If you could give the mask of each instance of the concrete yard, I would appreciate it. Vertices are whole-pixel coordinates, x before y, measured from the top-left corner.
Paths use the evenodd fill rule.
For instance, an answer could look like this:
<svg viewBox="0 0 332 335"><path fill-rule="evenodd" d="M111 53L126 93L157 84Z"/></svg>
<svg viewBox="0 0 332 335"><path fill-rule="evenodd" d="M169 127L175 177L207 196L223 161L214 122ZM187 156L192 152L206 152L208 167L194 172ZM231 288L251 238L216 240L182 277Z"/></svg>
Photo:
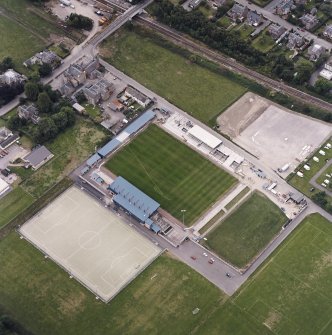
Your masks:
<svg viewBox="0 0 332 335"><path fill-rule="evenodd" d="M331 133L332 127L326 123L318 121L290 112L283 110L277 106L271 105L253 122L237 136L234 139L235 142L256 156L272 169L276 170L289 163L290 167L285 174L289 173L302 161L320 145Z"/></svg>
<svg viewBox="0 0 332 335"><path fill-rule="evenodd" d="M57 199L20 228L20 233L29 241L52 259L96 295L106 302L112 298L151 263L162 252L160 248L121 221L118 216L109 211L94 199L76 187L72 187L61 195Z"/></svg>

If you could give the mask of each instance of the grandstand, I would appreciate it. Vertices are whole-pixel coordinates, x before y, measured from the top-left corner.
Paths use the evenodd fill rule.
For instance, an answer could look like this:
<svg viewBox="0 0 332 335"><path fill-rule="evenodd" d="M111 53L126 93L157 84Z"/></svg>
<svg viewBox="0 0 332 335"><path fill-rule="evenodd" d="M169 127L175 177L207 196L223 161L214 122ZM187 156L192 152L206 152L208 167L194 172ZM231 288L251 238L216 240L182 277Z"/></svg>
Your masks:
<svg viewBox="0 0 332 335"><path fill-rule="evenodd" d="M128 212L140 222L150 229L156 233L158 233L161 231L160 227L151 220L150 217L155 214L160 206L160 204L148 196L126 180L121 176L116 178L114 182L107 187L116 195L113 198L114 203Z"/></svg>

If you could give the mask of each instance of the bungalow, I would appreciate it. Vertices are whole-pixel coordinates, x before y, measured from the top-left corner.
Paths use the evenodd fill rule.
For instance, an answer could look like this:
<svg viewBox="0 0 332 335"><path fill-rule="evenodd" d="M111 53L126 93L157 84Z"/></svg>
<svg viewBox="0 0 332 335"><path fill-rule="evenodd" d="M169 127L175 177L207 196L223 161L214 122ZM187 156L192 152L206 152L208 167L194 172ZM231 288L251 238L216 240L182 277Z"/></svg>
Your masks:
<svg viewBox="0 0 332 335"><path fill-rule="evenodd" d="M23 63L26 67L29 67L36 64L40 65L47 64L51 65L53 70L54 69L61 65L61 58L58 56L52 51L48 50L44 50L44 51L37 53L32 57Z"/></svg>
<svg viewBox="0 0 332 335"><path fill-rule="evenodd" d="M234 22L238 21L243 22L244 19L246 18L249 11L248 7L246 6L242 6L241 4L237 3L235 3L233 7L227 12L227 14Z"/></svg>
<svg viewBox="0 0 332 335"><path fill-rule="evenodd" d="M23 75L20 74L12 69L9 69L1 75L0 76L0 84L6 84L10 86L19 84L23 84L27 79L27 77Z"/></svg>
<svg viewBox="0 0 332 335"><path fill-rule="evenodd" d="M33 170L37 170L39 168L52 158L55 156L44 146L40 146L22 159L28 164L25 166L29 167L31 166Z"/></svg>
<svg viewBox="0 0 332 335"><path fill-rule="evenodd" d="M143 107L146 107L151 101L148 97L134 88L130 86L128 86L125 91L124 95L127 97L131 98Z"/></svg>
<svg viewBox="0 0 332 335"><path fill-rule="evenodd" d="M38 109L36 108L34 104L29 104L31 105L23 105L18 107L18 114L19 118L24 119L28 121L32 121L34 124L38 124L40 120Z"/></svg>
<svg viewBox="0 0 332 335"><path fill-rule="evenodd" d="M316 16L315 16L311 14L304 14L300 19L301 22L307 30L310 30L316 26L319 22L319 21Z"/></svg>
<svg viewBox="0 0 332 335"><path fill-rule="evenodd" d="M268 30L272 38L275 40L279 39L287 30L285 27L278 25L280 24L272 23L268 28Z"/></svg>
<svg viewBox="0 0 332 335"><path fill-rule="evenodd" d="M255 11L249 11L247 15L247 23L252 26L256 27L260 25L264 20L263 21L263 16Z"/></svg>
<svg viewBox="0 0 332 335"><path fill-rule="evenodd" d="M289 48L291 50L297 49L301 47L302 47L305 42L304 38L295 32L289 34L288 39L287 48Z"/></svg>
<svg viewBox="0 0 332 335"><path fill-rule="evenodd" d="M309 59L312 61L317 61L326 51L326 49L322 46L318 44L313 44L308 50Z"/></svg>
<svg viewBox="0 0 332 335"><path fill-rule="evenodd" d="M327 38L332 39L332 24L328 25L327 25L323 33L323 36Z"/></svg>

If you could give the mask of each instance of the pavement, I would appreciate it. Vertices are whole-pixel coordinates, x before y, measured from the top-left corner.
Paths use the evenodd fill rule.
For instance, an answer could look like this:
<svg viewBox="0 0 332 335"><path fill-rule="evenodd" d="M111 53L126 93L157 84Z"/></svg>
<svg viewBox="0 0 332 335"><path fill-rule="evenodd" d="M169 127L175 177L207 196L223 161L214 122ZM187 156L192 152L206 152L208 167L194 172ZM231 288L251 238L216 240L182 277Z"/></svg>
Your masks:
<svg viewBox="0 0 332 335"><path fill-rule="evenodd" d="M326 193L330 196L332 197L332 192L327 188L325 188L316 181L319 176L329 167L332 165L332 160L329 161L329 162L312 177L309 183L311 184L321 191L325 192ZM328 179L330 178L325 178Z"/></svg>

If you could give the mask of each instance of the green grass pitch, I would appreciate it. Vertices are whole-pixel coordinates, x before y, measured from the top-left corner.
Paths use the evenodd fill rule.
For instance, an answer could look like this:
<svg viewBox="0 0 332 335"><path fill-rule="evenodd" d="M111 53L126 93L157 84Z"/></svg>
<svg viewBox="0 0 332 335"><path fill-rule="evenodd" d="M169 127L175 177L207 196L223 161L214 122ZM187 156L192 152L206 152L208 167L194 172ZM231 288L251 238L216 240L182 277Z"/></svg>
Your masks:
<svg viewBox="0 0 332 335"><path fill-rule="evenodd" d="M185 223L188 227L210 206L236 183L236 179L207 160L156 126L152 124L148 129L117 153L106 163L106 167L114 173L123 177L160 203L162 207L175 217L182 221L181 209L185 209Z"/></svg>
<svg viewBox="0 0 332 335"><path fill-rule="evenodd" d="M276 233L281 230L282 225L287 222L287 218L281 210L272 202L260 193L254 193L243 203L237 209L206 236L208 240L204 243L219 255L240 268L245 266L259 251L263 249Z"/></svg>

